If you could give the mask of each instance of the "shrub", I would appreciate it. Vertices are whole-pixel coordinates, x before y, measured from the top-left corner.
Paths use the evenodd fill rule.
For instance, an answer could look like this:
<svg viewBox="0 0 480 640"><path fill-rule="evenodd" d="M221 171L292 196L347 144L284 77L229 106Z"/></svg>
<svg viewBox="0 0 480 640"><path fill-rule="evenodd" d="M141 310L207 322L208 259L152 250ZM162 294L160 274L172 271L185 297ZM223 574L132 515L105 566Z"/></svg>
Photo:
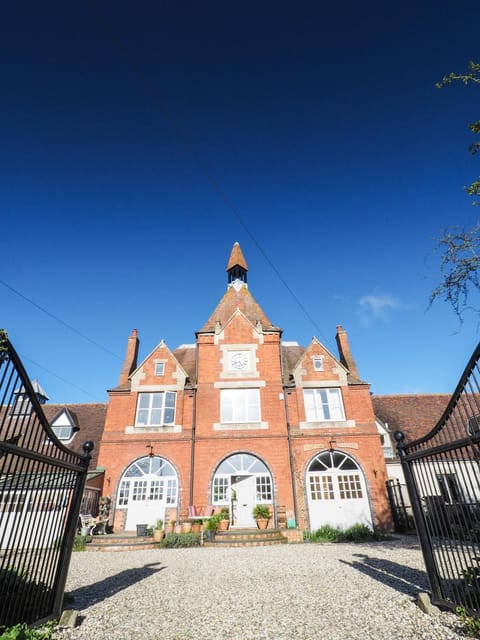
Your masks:
<svg viewBox="0 0 480 640"><path fill-rule="evenodd" d="M305 532L304 539L313 542L357 542L376 541L388 539L389 537L377 531L374 531L367 526L362 524L356 524L344 531L326 524L313 532Z"/></svg>
<svg viewBox="0 0 480 640"><path fill-rule="evenodd" d="M23 570L10 567L5 569L0 570L0 592L5 596L2 602L4 614L1 622L6 626L0 628L4 629L7 626L18 622L19 616L23 616L22 620L29 624L40 618L38 608L44 602L51 596L51 589L43 583L31 581L28 576ZM18 609L11 609L11 603L22 603ZM0 635L0 639L3 639L4 635Z"/></svg>
<svg viewBox="0 0 480 640"><path fill-rule="evenodd" d="M315 531L311 532L305 532L304 538L313 542L319 542L323 541L332 542L336 541L337 537L341 533L340 530L336 528L329 525L324 525Z"/></svg>
<svg viewBox="0 0 480 640"><path fill-rule="evenodd" d="M159 544L160 547L165 548L173 548L192 547L200 545L200 533L193 533L168 533L164 538Z"/></svg>
<svg viewBox="0 0 480 640"><path fill-rule="evenodd" d="M459 616L462 623L462 627L465 633L470 637L476 638L480 638L480 619L474 617L469 615L466 610L462 607L457 607L456 610L457 615Z"/></svg>
<svg viewBox="0 0 480 640"><path fill-rule="evenodd" d="M365 525L361 524L355 524L346 530L340 533L336 541L339 542L357 542L370 541L376 539L374 531L369 527Z"/></svg>
<svg viewBox="0 0 480 640"><path fill-rule="evenodd" d="M91 541L91 536L86 536L82 535L78 532L75 537L72 551L84 551L85 549L86 543Z"/></svg>
<svg viewBox="0 0 480 640"><path fill-rule="evenodd" d="M0 627L0 640L51 640L54 626L56 626L56 621L50 621L40 628L31 628L25 623L18 624L12 627L7 628L5 627Z"/></svg>

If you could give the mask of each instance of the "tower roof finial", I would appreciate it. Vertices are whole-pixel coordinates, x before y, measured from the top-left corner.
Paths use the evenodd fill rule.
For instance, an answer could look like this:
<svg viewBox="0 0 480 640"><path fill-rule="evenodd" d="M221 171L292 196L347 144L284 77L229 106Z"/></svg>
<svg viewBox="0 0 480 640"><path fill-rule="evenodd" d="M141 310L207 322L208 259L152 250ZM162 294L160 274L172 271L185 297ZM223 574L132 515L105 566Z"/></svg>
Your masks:
<svg viewBox="0 0 480 640"><path fill-rule="evenodd" d="M228 282L229 286L235 283L242 283L246 285L247 281L247 274L248 268L240 246L238 242L235 242L233 246L227 266Z"/></svg>

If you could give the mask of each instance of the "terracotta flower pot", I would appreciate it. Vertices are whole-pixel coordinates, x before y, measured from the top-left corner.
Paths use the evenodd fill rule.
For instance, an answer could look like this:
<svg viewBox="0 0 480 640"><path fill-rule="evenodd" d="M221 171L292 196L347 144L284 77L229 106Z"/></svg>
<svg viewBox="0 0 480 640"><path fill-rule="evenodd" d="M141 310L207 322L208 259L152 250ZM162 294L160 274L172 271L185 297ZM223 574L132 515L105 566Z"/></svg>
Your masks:
<svg viewBox="0 0 480 640"><path fill-rule="evenodd" d="M256 521L258 529L266 529L268 526L269 519L263 518L257 518Z"/></svg>
<svg viewBox="0 0 480 640"><path fill-rule="evenodd" d="M163 529L154 529L153 532L153 538L155 542L160 542L164 537L165 533Z"/></svg>

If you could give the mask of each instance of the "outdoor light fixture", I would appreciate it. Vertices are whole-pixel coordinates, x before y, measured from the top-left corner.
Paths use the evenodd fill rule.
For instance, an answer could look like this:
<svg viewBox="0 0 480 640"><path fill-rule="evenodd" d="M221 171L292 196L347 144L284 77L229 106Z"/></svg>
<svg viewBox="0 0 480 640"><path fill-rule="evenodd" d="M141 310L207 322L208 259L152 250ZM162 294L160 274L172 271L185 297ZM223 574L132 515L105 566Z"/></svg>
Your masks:
<svg viewBox="0 0 480 640"><path fill-rule="evenodd" d="M336 444L336 440L330 440L329 443L329 447L330 451L333 451Z"/></svg>
<svg viewBox="0 0 480 640"><path fill-rule="evenodd" d="M146 446L147 449L150 449L149 456L150 458L154 457L153 448L153 446L150 441Z"/></svg>

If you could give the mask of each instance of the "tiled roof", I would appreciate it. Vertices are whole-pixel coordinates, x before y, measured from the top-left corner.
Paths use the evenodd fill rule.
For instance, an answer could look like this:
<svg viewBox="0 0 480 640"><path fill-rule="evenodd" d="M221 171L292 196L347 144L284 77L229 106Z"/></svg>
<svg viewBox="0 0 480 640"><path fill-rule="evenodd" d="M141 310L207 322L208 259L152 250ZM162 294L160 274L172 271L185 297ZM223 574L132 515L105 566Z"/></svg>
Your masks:
<svg viewBox="0 0 480 640"><path fill-rule="evenodd" d="M435 426L446 408L450 399L450 394L413 394L411 395L373 395L372 398L375 415L384 423L388 424L389 432L393 434L397 430L404 432L406 443L424 436Z"/></svg>
<svg viewBox="0 0 480 640"><path fill-rule="evenodd" d="M307 350L303 347L298 345L286 345L282 344L282 355L283 373L284 384L289 384L290 380L290 377L293 373L293 371L299 360L305 352Z"/></svg>
<svg viewBox="0 0 480 640"><path fill-rule="evenodd" d="M77 422L79 429L74 435L71 441L65 443L67 447L79 453L83 454L82 446L85 441L90 440L94 442L94 450L91 452L92 458L89 469L91 470L95 469L97 465L100 443L104 428L107 405L104 403L94 403L90 404L46 404L41 406L49 422L63 409L68 409Z"/></svg>
<svg viewBox="0 0 480 640"><path fill-rule="evenodd" d="M228 271L237 265L248 271L248 267L242 251L238 242L235 242L233 246L232 250L226 269Z"/></svg>
<svg viewBox="0 0 480 640"><path fill-rule="evenodd" d="M196 384L196 357L197 351L196 347L192 345L193 346L183 346L179 347L172 352L175 357L186 372L191 384Z"/></svg>
<svg viewBox="0 0 480 640"><path fill-rule="evenodd" d="M200 331L200 333L214 331L218 320L223 327L237 310L241 311L254 326L260 320L263 330L275 329L244 283L238 290L234 285L229 287L212 314Z"/></svg>

